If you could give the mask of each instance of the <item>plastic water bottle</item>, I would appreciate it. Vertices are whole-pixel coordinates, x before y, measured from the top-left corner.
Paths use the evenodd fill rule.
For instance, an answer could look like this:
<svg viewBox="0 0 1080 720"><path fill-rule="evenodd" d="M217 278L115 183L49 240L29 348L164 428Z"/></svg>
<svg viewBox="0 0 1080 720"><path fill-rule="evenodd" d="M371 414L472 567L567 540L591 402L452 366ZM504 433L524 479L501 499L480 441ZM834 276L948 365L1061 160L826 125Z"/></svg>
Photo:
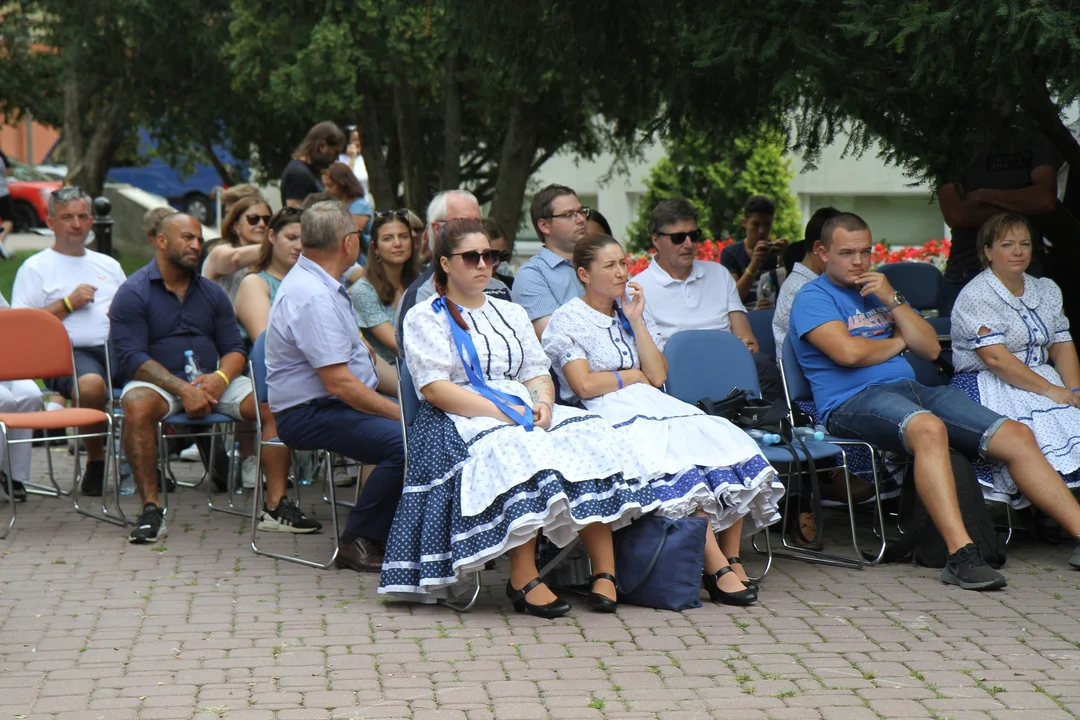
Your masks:
<svg viewBox="0 0 1080 720"><path fill-rule="evenodd" d="M764 445L769 445L778 444L781 439L779 435L771 433L767 433L757 429L751 429L746 431L752 438Z"/></svg>
<svg viewBox="0 0 1080 720"><path fill-rule="evenodd" d="M824 440L824 433L816 428L806 427L796 427L794 430L795 434L805 440L810 439L820 441Z"/></svg>
<svg viewBox="0 0 1080 720"><path fill-rule="evenodd" d="M192 350L185 350L185 359L184 370L187 377L188 381L193 383L202 373L196 358Z"/></svg>

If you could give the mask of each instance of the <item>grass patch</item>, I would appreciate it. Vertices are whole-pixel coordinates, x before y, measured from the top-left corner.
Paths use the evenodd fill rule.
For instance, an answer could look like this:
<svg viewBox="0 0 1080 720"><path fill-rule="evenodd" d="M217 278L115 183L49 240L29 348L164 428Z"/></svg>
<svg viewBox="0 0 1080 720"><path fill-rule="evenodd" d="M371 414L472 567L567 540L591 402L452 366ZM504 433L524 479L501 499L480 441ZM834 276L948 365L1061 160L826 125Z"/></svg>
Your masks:
<svg viewBox="0 0 1080 720"><path fill-rule="evenodd" d="M588 706L593 709L601 710L605 707L606 703L603 699L598 697L592 696L589 701Z"/></svg>

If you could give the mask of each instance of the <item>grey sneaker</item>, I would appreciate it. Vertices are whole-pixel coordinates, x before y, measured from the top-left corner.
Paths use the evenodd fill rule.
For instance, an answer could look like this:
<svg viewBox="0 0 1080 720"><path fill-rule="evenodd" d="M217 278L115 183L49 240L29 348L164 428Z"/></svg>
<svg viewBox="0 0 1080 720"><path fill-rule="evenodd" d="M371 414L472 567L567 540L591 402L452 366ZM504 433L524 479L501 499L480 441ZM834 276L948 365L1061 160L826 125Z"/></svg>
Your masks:
<svg viewBox="0 0 1080 720"><path fill-rule="evenodd" d="M322 525L318 521L305 517L298 505L286 497L282 497L276 509L270 510L264 506L258 526L258 530L303 534L315 532L321 529Z"/></svg>
<svg viewBox="0 0 1080 720"><path fill-rule="evenodd" d="M1078 538L1075 545L1073 553L1069 561L1069 565L1074 569L1080 570L1080 538Z"/></svg>
<svg viewBox="0 0 1080 720"><path fill-rule="evenodd" d="M1005 577L989 566L985 561L977 547L973 543L964 546L948 557L946 564L941 573L941 581L946 584L953 584L967 590L992 590L1004 588L1007 584Z"/></svg>

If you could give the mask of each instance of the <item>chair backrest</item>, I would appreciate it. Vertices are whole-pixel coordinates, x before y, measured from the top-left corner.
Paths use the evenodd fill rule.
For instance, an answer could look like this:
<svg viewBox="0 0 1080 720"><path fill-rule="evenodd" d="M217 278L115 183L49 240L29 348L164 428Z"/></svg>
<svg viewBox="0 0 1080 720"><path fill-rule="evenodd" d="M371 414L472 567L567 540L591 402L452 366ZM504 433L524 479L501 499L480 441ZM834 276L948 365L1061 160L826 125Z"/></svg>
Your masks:
<svg viewBox="0 0 1080 720"><path fill-rule="evenodd" d="M775 341L772 328L772 321L775 313L774 309L752 310L746 314L753 333L758 342L760 352L770 357L776 358Z"/></svg>
<svg viewBox="0 0 1080 720"><path fill-rule="evenodd" d="M260 403L268 402L267 371L265 360L265 331L255 339L249 355L249 362L251 366L252 378L256 399Z"/></svg>
<svg viewBox="0 0 1080 720"><path fill-rule="evenodd" d="M760 386L753 358L746 346L733 333L717 330L691 330L675 333L668 341L663 352L668 362L666 389L669 394L691 405L706 397L721 401L734 388L752 391L756 395L760 395Z"/></svg>
<svg viewBox="0 0 1080 720"><path fill-rule="evenodd" d="M903 294L911 306L918 310L936 309L938 305L938 297L943 278L937 267L931 263L903 261L880 266L878 270L887 277L893 288Z"/></svg>
<svg viewBox="0 0 1080 720"><path fill-rule="evenodd" d="M0 313L0 337L6 345L6 352L0 352L0 382L28 379L48 379L74 376L74 365L70 338L62 322L52 314L42 309L2 309Z"/></svg>
<svg viewBox="0 0 1080 720"><path fill-rule="evenodd" d="M398 368L399 390L398 395L404 423L407 428L412 426L416 419L420 408L420 402L416 392L415 386L405 359L398 358Z"/></svg>
<svg viewBox="0 0 1080 720"><path fill-rule="evenodd" d="M940 368L935 363L919 358L910 352L906 352L905 357L913 370L917 381L921 384L930 387L948 385L951 379L950 375Z"/></svg>
<svg viewBox="0 0 1080 720"><path fill-rule="evenodd" d="M799 363L796 355L793 342L784 342L781 361L781 371L789 405L797 401L814 401L812 388Z"/></svg>

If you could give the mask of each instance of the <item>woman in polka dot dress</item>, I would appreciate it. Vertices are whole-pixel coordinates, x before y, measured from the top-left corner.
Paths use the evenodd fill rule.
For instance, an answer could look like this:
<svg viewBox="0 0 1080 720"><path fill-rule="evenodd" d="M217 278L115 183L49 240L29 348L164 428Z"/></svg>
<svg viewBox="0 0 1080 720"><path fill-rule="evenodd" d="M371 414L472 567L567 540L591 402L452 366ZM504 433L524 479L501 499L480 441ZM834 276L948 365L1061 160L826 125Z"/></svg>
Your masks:
<svg viewBox="0 0 1080 720"><path fill-rule="evenodd" d="M989 219L979 232L977 248L986 269L970 281L960 293L952 311L953 364L957 372L951 383L967 391L974 401L1030 427L1049 463L1062 475L1068 488L1080 487L1080 362L1063 312L1061 289L1051 280L1025 274L1033 253L1030 227L1023 215L1003 214ZM1023 507L1030 503L1020 493L1003 463L976 463L976 471L987 499Z"/></svg>
<svg viewBox="0 0 1080 720"><path fill-rule="evenodd" d="M658 513L665 517L680 518L694 514L709 517L713 531L705 537L704 585L714 601L742 605L756 600L756 586L750 584L738 556L741 538L779 520L777 502L785 492L755 441L727 420L709 415L659 390L667 375L667 364L643 315L646 299L638 283L628 282L632 297L627 299L628 275L625 254L618 242L606 235L590 235L577 243L573 257L574 268L585 287L584 297L570 301L554 312L541 340L558 376L563 400L577 402L609 421L623 437L624 446L635 450L662 505Z"/></svg>
<svg viewBox="0 0 1080 720"><path fill-rule="evenodd" d="M616 606L612 531L660 504L641 472L625 462L626 450L615 431L597 415L555 404L548 360L522 307L484 295L495 257L479 221L452 220L441 230L434 262L437 297L410 310L404 321L404 347L408 366L423 403L409 438L409 466L404 490L385 553L380 592L432 597L503 552L510 555L510 577L505 591L517 610L544 617L558 617L571 609L538 579L535 563L536 534L541 530L559 547L580 536L589 554L595 574L588 603L597 611L612 612Z"/></svg>

